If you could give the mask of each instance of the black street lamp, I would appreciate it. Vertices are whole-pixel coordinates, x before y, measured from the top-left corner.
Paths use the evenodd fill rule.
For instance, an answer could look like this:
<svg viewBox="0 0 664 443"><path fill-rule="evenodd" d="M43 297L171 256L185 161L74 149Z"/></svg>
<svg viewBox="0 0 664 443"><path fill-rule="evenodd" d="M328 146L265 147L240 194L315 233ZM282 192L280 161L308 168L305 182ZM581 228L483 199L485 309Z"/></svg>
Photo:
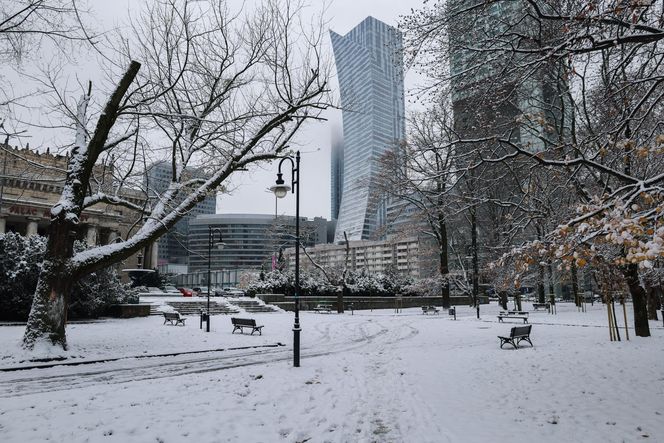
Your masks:
<svg viewBox="0 0 664 443"><path fill-rule="evenodd" d="M279 163L276 184L270 188L277 198L284 198L287 194L291 187L285 184L282 175L281 168L284 161L289 159L292 169L292 177L291 182L293 187L292 192L296 194L295 247L295 280L294 309L295 315L293 329L294 336L293 340L294 354L294 367L300 367L300 335L301 329L299 319L299 296L300 292L299 271L299 248L300 242L299 221L299 202L300 180L300 152L296 151L295 160L289 156L283 157Z"/></svg>
<svg viewBox="0 0 664 443"><path fill-rule="evenodd" d="M214 228L210 224L208 227L209 231L208 242L208 262L207 285L207 299L206 328L206 332L210 332L210 299L211 277L211 253L212 245L214 241L214 235L218 233L218 239L217 243L220 250L224 245L223 240L222 233L220 228Z"/></svg>

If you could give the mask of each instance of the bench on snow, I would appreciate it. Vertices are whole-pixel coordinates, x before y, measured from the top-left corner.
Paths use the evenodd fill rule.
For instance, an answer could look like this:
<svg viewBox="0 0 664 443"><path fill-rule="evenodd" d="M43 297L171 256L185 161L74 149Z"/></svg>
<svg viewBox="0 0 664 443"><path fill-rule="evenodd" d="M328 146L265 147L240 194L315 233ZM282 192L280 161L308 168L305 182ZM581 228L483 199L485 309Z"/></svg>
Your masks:
<svg viewBox="0 0 664 443"><path fill-rule="evenodd" d="M433 313L437 314L439 313L439 309L434 306L422 306L422 313L424 314Z"/></svg>
<svg viewBox="0 0 664 443"><path fill-rule="evenodd" d="M521 341L527 341L532 347L533 345L529 336L531 331L532 325L527 326L516 326L511 328L510 336L506 337L498 336L501 341L500 348L501 346L501 350L505 344L509 343L516 349Z"/></svg>
<svg viewBox="0 0 664 443"><path fill-rule="evenodd" d="M185 326L185 323L186 317L180 317L180 314L177 312L165 312L163 313L164 317L164 325L168 323L172 325L176 325L181 324L179 325Z"/></svg>
<svg viewBox="0 0 664 443"><path fill-rule="evenodd" d="M528 312L524 311L501 311L497 317L498 317L499 322L503 322L503 318L510 319L521 319L525 322L523 323L528 323Z"/></svg>
<svg viewBox="0 0 664 443"><path fill-rule="evenodd" d="M323 312L327 313L331 313L332 309L332 306L330 305L324 304L320 304L313 308L314 311L319 313Z"/></svg>
<svg viewBox="0 0 664 443"><path fill-rule="evenodd" d="M234 327L232 333L239 329L243 333L243 328L252 328L251 336L257 330L261 336L262 332L263 325L256 325L255 319L231 318L232 324Z"/></svg>
<svg viewBox="0 0 664 443"><path fill-rule="evenodd" d="M533 303L533 309L536 310L540 309L540 308L548 310L550 309L550 304L548 303Z"/></svg>

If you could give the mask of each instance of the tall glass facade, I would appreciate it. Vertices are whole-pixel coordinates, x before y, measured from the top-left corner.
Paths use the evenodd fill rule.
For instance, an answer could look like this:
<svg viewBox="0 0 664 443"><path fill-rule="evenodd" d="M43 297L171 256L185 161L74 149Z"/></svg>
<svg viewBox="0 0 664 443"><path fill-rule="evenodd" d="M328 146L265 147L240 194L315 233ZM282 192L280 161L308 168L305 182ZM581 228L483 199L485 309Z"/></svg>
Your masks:
<svg viewBox="0 0 664 443"><path fill-rule="evenodd" d="M512 48L523 44L523 40L517 42L517 36L530 36L535 40L546 37L548 33L560 32L556 27L541 29L526 1L520 0L489 3L480 6L473 0L451 0L447 2L448 12L452 17L449 30L451 51L450 66L452 102L457 133L463 138L476 138L509 133L512 140L527 149L536 152L546 149L548 144L557 142L559 136L568 137L573 115L563 63L555 61L534 70L532 55L512 53ZM546 127L557 128L555 133ZM492 53L485 48L491 48Z"/></svg>
<svg viewBox="0 0 664 443"><path fill-rule="evenodd" d="M340 129L335 127L332 134L331 153L331 220L337 220L339 212L343 190L343 170L344 166L343 157L344 153L343 148L343 140Z"/></svg>
<svg viewBox="0 0 664 443"><path fill-rule="evenodd" d="M344 36L330 31L340 89L343 124L343 178L342 195L335 235L335 242L343 241L345 231L349 240L373 239L377 229L385 219L385 200L380 194L376 181L378 159L389 149L405 137L405 124L402 43L402 35L398 30L372 17L368 17Z"/></svg>

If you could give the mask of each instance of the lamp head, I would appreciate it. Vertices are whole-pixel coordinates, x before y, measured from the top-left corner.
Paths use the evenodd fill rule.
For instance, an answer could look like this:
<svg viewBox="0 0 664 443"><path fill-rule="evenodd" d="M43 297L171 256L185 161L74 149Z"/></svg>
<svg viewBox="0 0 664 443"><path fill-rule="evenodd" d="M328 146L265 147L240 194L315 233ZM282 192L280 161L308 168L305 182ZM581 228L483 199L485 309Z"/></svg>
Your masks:
<svg viewBox="0 0 664 443"><path fill-rule="evenodd" d="M284 198L291 189L287 184L286 186L282 177L282 173L278 173L277 176L276 184L269 189L274 193L277 198Z"/></svg>

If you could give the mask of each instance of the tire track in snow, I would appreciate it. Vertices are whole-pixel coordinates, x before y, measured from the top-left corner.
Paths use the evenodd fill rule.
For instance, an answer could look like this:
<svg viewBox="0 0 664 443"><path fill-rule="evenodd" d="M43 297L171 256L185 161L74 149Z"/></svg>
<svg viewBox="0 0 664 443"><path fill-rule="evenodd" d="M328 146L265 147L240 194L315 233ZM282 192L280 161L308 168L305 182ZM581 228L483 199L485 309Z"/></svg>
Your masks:
<svg viewBox="0 0 664 443"><path fill-rule="evenodd" d="M102 384L123 383L204 373L233 368L273 363L292 359L292 347L267 350L254 350L226 355L207 355L198 357L170 358L158 358L150 362L124 361L111 364L94 365L87 371L75 366L77 372L61 374L52 372L66 372L69 367L39 370L49 372L36 378L31 370L29 374L11 373L0 380L0 398L7 398L45 392L80 388ZM330 323L324 335L326 350L313 351L320 348L320 341L314 346L302 347L302 359L307 359L360 349L374 344L376 340L391 343L409 338L417 334L407 334L403 337L395 336L391 328L381 326L374 320L368 322L364 319L349 323ZM333 340L330 325L342 328L353 327L353 332L357 337L350 341ZM380 326L377 331L370 332L369 328L374 325Z"/></svg>

